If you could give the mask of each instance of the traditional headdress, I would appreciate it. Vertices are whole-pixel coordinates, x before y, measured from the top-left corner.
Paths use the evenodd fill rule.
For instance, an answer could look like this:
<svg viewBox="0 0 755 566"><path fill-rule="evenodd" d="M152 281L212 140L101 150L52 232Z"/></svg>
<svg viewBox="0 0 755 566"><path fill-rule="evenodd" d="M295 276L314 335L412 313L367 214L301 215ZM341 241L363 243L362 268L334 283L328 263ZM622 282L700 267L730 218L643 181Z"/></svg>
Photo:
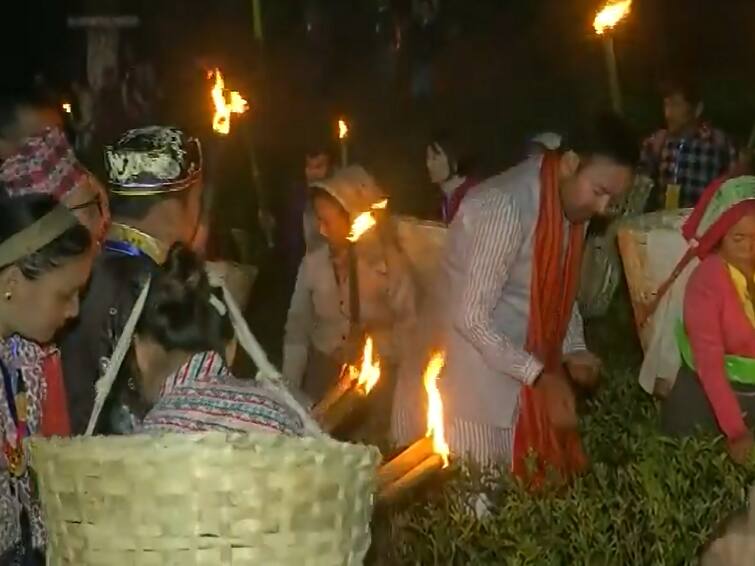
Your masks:
<svg viewBox="0 0 755 566"><path fill-rule="evenodd" d="M659 288L653 300L648 307L643 319L638 322L643 325L654 312L664 295L693 258L697 256L702 259L711 253L727 233L742 217L751 212L755 212L755 176L739 176L734 178L722 177L712 182L705 190L692 213L682 228L682 234L689 243L689 247L667 279Z"/></svg>
<svg viewBox="0 0 755 566"><path fill-rule="evenodd" d="M50 127L39 134L26 139L18 150L0 165L0 181L4 186L8 196L13 197L29 194L47 194L60 201L79 186L90 182L90 174L77 159L62 130L56 127Z"/></svg>
<svg viewBox="0 0 755 566"><path fill-rule="evenodd" d="M187 189L200 178L202 167L202 155L200 142L176 127L151 126L127 131L114 145L105 148L105 162L110 190L112 194L122 196L147 196L181 191Z"/></svg>
<svg viewBox="0 0 755 566"><path fill-rule="evenodd" d="M755 176L741 176L736 178L715 180L706 190L689 218L682 228L683 235L689 242L699 257L705 257L721 240L731 227L749 212L755 210Z"/></svg>

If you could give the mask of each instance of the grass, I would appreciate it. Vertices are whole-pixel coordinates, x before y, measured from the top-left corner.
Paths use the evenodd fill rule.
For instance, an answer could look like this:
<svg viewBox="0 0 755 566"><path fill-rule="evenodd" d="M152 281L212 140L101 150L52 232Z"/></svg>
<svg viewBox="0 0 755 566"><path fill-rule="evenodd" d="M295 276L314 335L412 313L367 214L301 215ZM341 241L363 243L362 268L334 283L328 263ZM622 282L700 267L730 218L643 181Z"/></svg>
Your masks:
<svg viewBox="0 0 755 566"><path fill-rule="evenodd" d="M605 318L588 324L588 334L594 349L608 361L601 390L594 398L585 401L582 423L583 439L591 460L591 470L566 489L548 488L533 496L504 470L481 472L458 462L453 469L401 507L381 511L376 518L376 563L416 565L560 565L695 564L700 550L725 518L745 505L747 488L755 479L755 466L739 467L728 461L720 439L708 437L674 440L663 437L658 433L658 411L654 401L641 390L636 379L639 357L631 317L622 294ZM470 503L478 493L485 493L492 504L492 514L480 521L471 510Z"/></svg>

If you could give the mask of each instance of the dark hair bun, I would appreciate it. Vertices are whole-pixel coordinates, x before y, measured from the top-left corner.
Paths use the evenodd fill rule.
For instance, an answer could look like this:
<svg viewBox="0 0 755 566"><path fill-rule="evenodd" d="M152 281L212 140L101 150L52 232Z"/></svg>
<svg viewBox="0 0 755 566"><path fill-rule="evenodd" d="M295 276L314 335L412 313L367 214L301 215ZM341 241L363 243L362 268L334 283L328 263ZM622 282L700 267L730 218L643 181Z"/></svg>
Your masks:
<svg viewBox="0 0 755 566"><path fill-rule="evenodd" d="M227 343L233 336L232 326L226 313L221 313L211 300L213 294L222 301L222 290L211 288L205 270L204 262L184 244L176 244L170 250L166 261L154 277L145 308L137 328L138 333L150 337L167 350L182 350L195 353L213 350L222 354Z"/></svg>

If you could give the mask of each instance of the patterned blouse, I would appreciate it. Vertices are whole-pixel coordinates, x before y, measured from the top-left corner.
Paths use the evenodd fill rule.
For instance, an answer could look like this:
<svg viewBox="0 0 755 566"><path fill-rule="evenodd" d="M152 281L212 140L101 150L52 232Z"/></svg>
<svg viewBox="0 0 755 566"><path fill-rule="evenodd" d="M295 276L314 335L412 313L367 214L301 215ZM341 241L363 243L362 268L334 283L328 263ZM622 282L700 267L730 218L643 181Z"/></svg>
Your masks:
<svg viewBox="0 0 755 566"><path fill-rule="evenodd" d="M21 542L21 515L24 510L29 517L32 545L36 548L43 548L45 543L43 524L39 504L33 494L32 483L27 467L28 457L23 439L38 433L40 425L42 404L46 393L45 381L43 377L43 361L47 353L41 346L16 336L0 341L0 361L3 367L3 385L0 389L0 437L4 446L0 457L0 557ZM25 409L21 408L18 393L25 393ZM21 427L17 426L19 413L26 413ZM13 466L8 459L19 457L19 463Z"/></svg>
<svg viewBox="0 0 755 566"><path fill-rule="evenodd" d="M220 356L212 351L193 356L191 360L167 380L160 399L147 414L142 424L142 430L148 432L194 432L215 431L236 432L253 431L300 436L304 434L303 424L294 410L272 392L261 387L254 381L237 379L233 377Z"/></svg>

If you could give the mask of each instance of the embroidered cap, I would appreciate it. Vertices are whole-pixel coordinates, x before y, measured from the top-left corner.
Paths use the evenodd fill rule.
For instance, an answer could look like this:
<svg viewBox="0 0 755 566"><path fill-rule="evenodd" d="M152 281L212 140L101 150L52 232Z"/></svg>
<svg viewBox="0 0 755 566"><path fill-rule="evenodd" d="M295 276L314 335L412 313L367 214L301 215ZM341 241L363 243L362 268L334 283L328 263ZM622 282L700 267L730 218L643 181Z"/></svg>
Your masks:
<svg viewBox="0 0 755 566"><path fill-rule="evenodd" d="M114 145L105 148L105 163L111 194L125 196L144 196L185 190L200 178L202 167L202 154L199 140L186 134L178 128L161 126L151 126L127 131Z"/></svg>
<svg viewBox="0 0 755 566"><path fill-rule="evenodd" d="M13 197L29 194L47 194L60 201L80 186L89 182L90 174L78 161L62 130L56 127L46 128L41 134L27 138L16 152L5 160L0 167L0 181L4 186L8 196Z"/></svg>

